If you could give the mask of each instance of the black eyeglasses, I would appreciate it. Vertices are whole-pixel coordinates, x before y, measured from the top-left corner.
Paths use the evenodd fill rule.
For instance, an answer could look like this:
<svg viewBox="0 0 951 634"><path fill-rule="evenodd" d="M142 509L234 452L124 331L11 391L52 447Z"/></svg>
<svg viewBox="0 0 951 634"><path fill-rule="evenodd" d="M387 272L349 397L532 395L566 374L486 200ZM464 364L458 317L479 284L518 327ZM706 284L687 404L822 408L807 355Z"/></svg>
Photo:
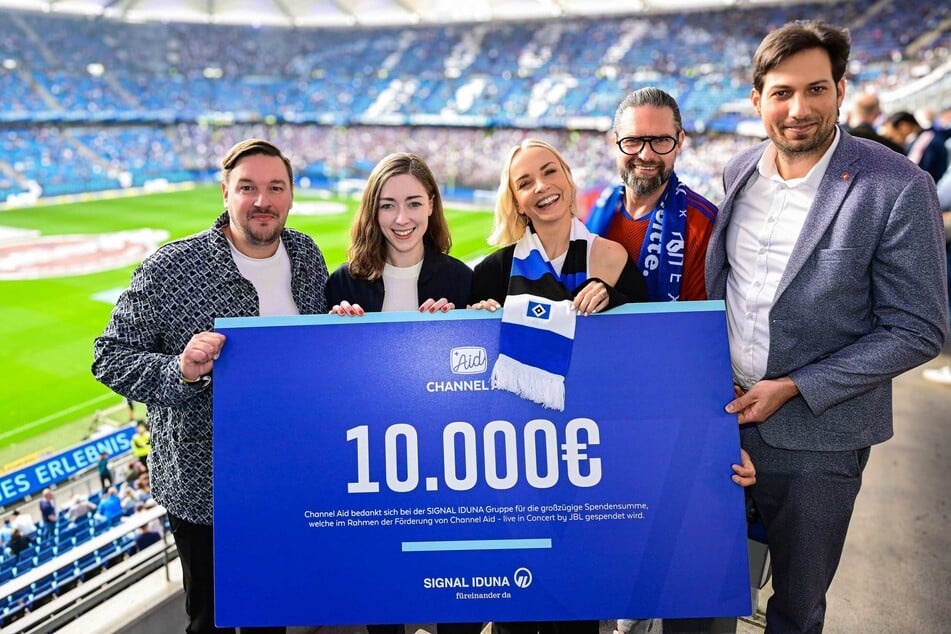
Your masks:
<svg viewBox="0 0 951 634"><path fill-rule="evenodd" d="M677 147L678 141L675 137L669 136L646 136L642 137L625 137L616 141L616 143L622 153L629 155L636 155L640 153L648 143L652 151L659 155L665 155L670 153Z"/></svg>

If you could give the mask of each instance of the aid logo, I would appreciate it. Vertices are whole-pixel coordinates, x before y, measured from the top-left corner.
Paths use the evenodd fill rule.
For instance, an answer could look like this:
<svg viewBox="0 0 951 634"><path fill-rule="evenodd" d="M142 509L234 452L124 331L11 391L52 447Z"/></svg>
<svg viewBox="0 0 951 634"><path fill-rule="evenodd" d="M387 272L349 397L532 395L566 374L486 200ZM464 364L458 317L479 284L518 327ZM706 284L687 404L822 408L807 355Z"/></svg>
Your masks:
<svg viewBox="0 0 951 634"><path fill-rule="evenodd" d="M520 588L527 588L531 585L533 578L531 571L525 567L520 567L513 573L513 580L516 586Z"/></svg>
<svg viewBox="0 0 951 634"><path fill-rule="evenodd" d="M450 355L450 363L451 369L454 374L475 374L482 373L487 371L487 354L483 347L468 346L452 348Z"/></svg>
<svg viewBox="0 0 951 634"><path fill-rule="evenodd" d="M0 245L0 280L23 280L80 275L99 272L136 264L157 249L159 244L170 236L167 231L141 229L105 234L47 236Z"/></svg>

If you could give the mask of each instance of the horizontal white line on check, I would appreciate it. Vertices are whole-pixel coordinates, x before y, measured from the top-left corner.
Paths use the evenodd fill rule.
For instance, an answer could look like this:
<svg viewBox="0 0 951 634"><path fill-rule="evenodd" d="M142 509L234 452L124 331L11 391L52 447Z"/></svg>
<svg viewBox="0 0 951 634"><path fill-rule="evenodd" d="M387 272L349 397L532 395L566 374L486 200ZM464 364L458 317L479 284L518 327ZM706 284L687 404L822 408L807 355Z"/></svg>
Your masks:
<svg viewBox="0 0 951 634"><path fill-rule="evenodd" d="M491 550L534 549L552 549L552 540L548 538L540 538L538 539L511 539L489 540L463 540L439 541L402 542L402 552L456 551Z"/></svg>

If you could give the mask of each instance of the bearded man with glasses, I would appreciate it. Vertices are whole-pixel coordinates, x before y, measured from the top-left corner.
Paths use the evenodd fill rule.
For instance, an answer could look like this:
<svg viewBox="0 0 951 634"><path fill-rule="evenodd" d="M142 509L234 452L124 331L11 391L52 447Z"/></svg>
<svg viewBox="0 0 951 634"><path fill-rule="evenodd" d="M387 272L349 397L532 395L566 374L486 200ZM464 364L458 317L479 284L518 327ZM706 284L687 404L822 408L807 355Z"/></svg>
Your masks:
<svg viewBox="0 0 951 634"><path fill-rule="evenodd" d="M603 191L585 222L591 231L623 245L645 275L650 301L705 300L704 263L707 243L717 214L716 206L680 182L673 169L685 139L680 111L675 99L655 86L637 90L626 97L617 109L614 120L617 162L622 184Z"/></svg>
<svg viewBox="0 0 951 634"><path fill-rule="evenodd" d="M622 183L603 192L585 222L589 230L624 246L641 270L647 283L649 301L705 300L705 261L707 246L718 211L715 205L680 182L674 171L674 165L685 138L678 104L671 95L655 87L646 87L629 94L617 108L614 120L617 162ZM736 631L736 618L702 618L698 619L663 619L664 634L731 634ZM659 619L618 619L616 634L650 634L660 629ZM756 473L749 455L741 450L740 462L747 473ZM744 487L751 482L733 477L734 481Z"/></svg>

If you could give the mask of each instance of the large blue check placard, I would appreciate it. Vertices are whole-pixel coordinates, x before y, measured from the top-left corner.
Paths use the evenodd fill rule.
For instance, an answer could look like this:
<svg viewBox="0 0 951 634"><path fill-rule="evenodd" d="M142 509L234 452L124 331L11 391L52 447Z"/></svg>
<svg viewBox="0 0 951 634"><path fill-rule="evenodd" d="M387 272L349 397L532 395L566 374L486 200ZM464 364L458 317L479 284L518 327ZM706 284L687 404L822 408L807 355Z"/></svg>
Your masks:
<svg viewBox="0 0 951 634"><path fill-rule="evenodd" d="M228 338L214 370L214 508L216 613L219 626L360 624L720 616L749 614L750 602L743 492L729 477L740 453L736 419L722 410L733 393L722 302L699 302L676 305L633 305L578 321L562 413L490 387L500 325L498 314L460 310L436 316L395 313L352 318L322 317L219 319L215 328Z"/></svg>

